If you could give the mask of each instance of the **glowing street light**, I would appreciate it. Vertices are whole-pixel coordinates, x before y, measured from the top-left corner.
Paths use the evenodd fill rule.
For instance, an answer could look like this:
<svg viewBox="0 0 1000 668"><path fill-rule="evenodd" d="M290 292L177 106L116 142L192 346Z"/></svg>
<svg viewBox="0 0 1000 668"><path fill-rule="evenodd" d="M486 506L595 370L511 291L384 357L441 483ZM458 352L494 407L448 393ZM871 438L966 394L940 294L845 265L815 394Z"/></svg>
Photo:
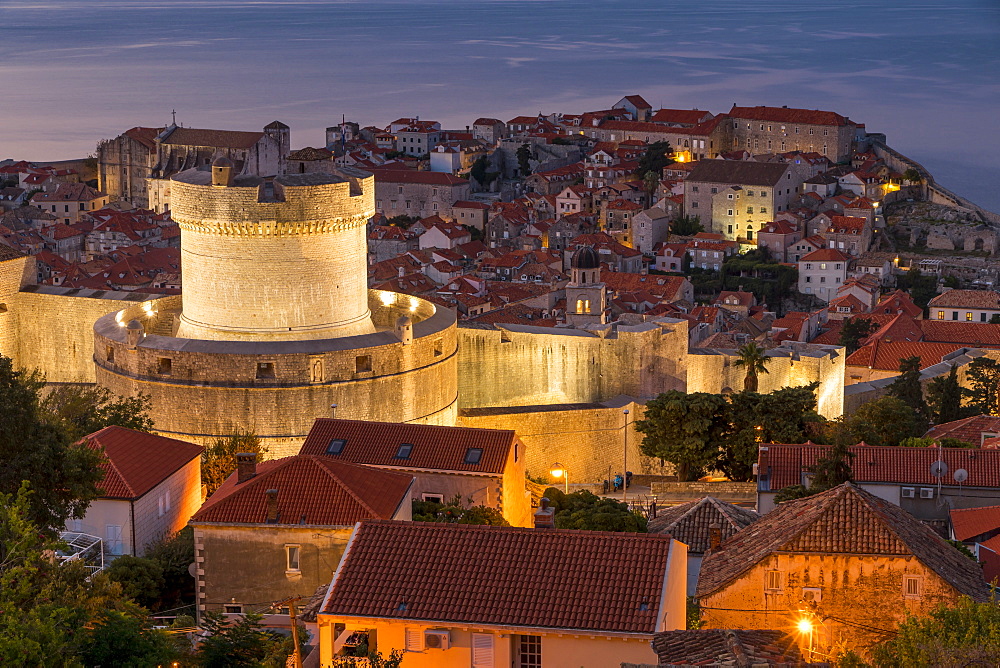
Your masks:
<svg viewBox="0 0 1000 668"><path fill-rule="evenodd" d="M564 482L564 493L568 494L568 470L560 463L556 462L551 465L550 474L557 479L562 478Z"/></svg>
<svg viewBox="0 0 1000 668"><path fill-rule="evenodd" d="M813 630L813 625L810 619L803 617L805 618L800 619L797 625L797 627L800 633L805 634L811 633Z"/></svg>

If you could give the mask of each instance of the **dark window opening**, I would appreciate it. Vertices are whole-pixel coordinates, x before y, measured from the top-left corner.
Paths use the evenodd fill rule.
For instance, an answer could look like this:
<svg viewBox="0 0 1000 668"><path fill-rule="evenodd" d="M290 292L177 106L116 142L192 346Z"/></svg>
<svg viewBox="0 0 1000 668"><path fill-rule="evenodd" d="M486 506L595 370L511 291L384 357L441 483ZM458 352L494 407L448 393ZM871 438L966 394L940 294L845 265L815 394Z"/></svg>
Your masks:
<svg viewBox="0 0 1000 668"><path fill-rule="evenodd" d="M477 464L480 462L483 451L482 448L469 448L465 456L464 463L469 464Z"/></svg>
<svg viewBox="0 0 1000 668"><path fill-rule="evenodd" d="M325 454L330 455L336 455L341 454L346 444L346 439L339 439L335 438L330 441L326 449Z"/></svg>
<svg viewBox="0 0 1000 668"><path fill-rule="evenodd" d="M273 362L258 362L256 370L256 378L260 379L265 378L275 378L275 366Z"/></svg>
<svg viewBox="0 0 1000 668"><path fill-rule="evenodd" d="M106 361L110 363L114 363L114 348L110 345L106 347Z"/></svg>
<svg viewBox="0 0 1000 668"><path fill-rule="evenodd" d="M372 363L370 355L356 356L356 373L368 372L372 371Z"/></svg>
<svg viewBox="0 0 1000 668"><path fill-rule="evenodd" d="M172 359L170 358L160 357L162 358L158 358L157 365L157 372L160 374L164 374L169 375L172 371Z"/></svg>
<svg viewBox="0 0 1000 668"><path fill-rule="evenodd" d="M413 446L413 444L407 443L402 443L399 447L395 456L396 458L401 459L409 459Z"/></svg>

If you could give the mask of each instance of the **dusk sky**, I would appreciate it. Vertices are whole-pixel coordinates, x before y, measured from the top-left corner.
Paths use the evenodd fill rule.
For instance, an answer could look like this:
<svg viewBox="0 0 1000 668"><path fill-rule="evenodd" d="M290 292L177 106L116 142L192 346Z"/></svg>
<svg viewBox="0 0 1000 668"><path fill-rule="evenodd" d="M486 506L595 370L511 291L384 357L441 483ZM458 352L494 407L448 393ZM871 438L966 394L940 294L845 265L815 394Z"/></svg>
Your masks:
<svg viewBox="0 0 1000 668"><path fill-rule="evenodd" d="M624 94L640 93L654 105L726 112L734 102L830 109L887 134L890 145L924 164L944 185L992 210L1000 210L1000 123L1000 4L990 0L851 2L829 5L786 0L650 3L562 0L321 1L165 0L7 0L0 5L0 79L3 83L0 159L59 160L92 153L97 141L136 125L163 126L176 108L178 121L187 126L251 130L278 118L292 127L292 147L323 144L323 128L346 118L381 127L400 115L439 120L447 128L463 128L483 114L507 119L516 115L607 108Z"/></svg>

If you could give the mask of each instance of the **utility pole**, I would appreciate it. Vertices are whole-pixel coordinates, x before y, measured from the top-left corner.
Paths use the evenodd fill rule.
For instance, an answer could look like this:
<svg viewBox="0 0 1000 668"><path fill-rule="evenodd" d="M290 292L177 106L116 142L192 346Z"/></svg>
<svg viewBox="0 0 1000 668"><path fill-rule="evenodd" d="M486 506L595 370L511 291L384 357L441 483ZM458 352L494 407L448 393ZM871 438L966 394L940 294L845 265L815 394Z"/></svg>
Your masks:
<svg viewBox="0 0 1000 668"><path fill-rule="evenodd" d="M301 600L302 596L294 596L272 604L271 608L278 608L287 605L289 609L290 620L292 631L292 636L294 648L294 668L302 668L302 659L297 624L297 618L295 602Z"/></svg>

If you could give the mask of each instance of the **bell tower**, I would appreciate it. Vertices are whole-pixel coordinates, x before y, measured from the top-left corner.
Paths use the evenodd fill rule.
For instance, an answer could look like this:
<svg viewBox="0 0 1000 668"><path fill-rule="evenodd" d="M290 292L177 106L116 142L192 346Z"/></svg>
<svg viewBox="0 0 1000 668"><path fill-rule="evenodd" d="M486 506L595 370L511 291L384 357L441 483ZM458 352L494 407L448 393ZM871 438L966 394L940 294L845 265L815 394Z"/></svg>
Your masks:
<svg viewBox="0 0 1000 668"><path fill-rule="evenodd" d="M606 324L606 287L600 280L600 263L598 255L591 246L583 246L575 252L571 260L571 280L566 286L566 322L577 327L595 324Z"/></svg>

